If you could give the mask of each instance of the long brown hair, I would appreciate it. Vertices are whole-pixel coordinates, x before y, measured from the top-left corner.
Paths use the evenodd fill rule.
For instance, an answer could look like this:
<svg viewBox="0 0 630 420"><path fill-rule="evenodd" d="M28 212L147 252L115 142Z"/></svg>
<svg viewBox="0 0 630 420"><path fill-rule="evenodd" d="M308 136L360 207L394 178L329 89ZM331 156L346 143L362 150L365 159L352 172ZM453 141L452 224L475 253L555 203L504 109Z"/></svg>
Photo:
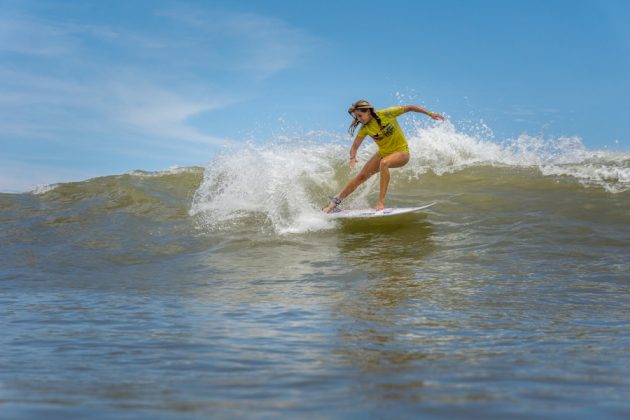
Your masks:
<svg viewBox="0 0 630 420"><path fill-rule="evenodd" d="M371 115L377 122L380 128L382 127L380 118L376 113L373 106L368 101L364 100L360 100L352 104L352 106L348 109L348 113L354 118L350 125L348 130L351 136L353 135L360 122L354 114L355 110L365 110L369 109Z"/></svg>

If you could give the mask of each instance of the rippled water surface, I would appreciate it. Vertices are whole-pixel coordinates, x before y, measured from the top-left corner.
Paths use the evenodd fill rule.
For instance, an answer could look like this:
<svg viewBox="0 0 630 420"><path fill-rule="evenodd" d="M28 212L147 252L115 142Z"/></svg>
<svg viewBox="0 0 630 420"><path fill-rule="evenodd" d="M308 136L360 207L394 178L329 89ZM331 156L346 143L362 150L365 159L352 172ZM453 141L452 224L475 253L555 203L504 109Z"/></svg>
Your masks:
<svg viewBox="0 0 630 420"><path fill-rule="evenodd" d="M334 161L323 156L324 165L315 160L304 162L310 173L293 173L295 194L287 194L273 185L274 174L258 171L257 176L266 180L268 200L256 207L245 199L258 193L243 170L244 181L222 179L219 165L160 173L135 173L55 186L35 194L0 194L0 320L0 418L34 418L381 417L533 417L627 418L630 414L630 195L620 178L586 183L578 177L548 173L541 167L473 164L445 172L434 166L423 174L401 170L393 181L389 204L399 206L438 201L427 213L378 222L332 223L317 213L318 199L342 183L349 173ZM360 206L373 201L378 187L370 183L348 204Z"/></svg>

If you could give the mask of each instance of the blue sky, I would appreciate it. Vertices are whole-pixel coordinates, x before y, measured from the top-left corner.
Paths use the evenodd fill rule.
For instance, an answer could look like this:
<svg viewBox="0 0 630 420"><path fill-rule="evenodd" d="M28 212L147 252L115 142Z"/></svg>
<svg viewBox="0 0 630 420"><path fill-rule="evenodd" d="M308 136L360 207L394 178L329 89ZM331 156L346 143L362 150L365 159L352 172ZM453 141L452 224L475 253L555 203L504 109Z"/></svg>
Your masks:
<svg viewBox="0 0 630 420"><path fill-rule="evenodd" d="M284 131L295 133L319 130L344 135L349 120L345 111L352 101L365 97L381 108L399 103L399 96L447 115L458 128L483 120L494 132L497 142L525 133L550 137L578 135L589 148L630 151L630 6L624 1L453 0L435 1L183 1L0 1L0 191L22 191L38 184L80 179L138 169L150 170L205 164L221 146L249 140L264 141Z"/></svg>

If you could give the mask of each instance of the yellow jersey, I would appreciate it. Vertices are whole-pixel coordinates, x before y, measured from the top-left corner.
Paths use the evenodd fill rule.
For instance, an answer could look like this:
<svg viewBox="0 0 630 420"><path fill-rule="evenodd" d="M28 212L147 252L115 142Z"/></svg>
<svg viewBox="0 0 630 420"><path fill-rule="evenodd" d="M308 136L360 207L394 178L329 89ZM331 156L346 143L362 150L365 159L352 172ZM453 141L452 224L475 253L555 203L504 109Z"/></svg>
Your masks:
<svg viewBox="0 0 630 420"><path fill-rule="evenodd" d="M381 127L373 117L367 124L362 126L358 133L358 137L364 137L368 135L372 137L378 146L378 153L381 157L385 157L395 152L402 152L409 153L408 144L406 139L396 119L396 117L404 113L404 107L400 106L395 106L376 111L381 121Z"/></svg>

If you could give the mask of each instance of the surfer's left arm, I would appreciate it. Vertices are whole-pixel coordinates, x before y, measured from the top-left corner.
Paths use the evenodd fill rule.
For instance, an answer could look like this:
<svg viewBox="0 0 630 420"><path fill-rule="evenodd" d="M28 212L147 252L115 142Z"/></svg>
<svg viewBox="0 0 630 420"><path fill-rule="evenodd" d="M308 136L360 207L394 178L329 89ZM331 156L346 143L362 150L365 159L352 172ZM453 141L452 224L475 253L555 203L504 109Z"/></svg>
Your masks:
<svg viewBox="0 0 630 420"><path fill-rule="evenodd" d="M405 105L404 107L403 105L404 112L402 113L411 112L415 112L422 113L426 115L435 120L444 120L443 116L439 114L430 112L426 109L416 105Z"/></svg>

